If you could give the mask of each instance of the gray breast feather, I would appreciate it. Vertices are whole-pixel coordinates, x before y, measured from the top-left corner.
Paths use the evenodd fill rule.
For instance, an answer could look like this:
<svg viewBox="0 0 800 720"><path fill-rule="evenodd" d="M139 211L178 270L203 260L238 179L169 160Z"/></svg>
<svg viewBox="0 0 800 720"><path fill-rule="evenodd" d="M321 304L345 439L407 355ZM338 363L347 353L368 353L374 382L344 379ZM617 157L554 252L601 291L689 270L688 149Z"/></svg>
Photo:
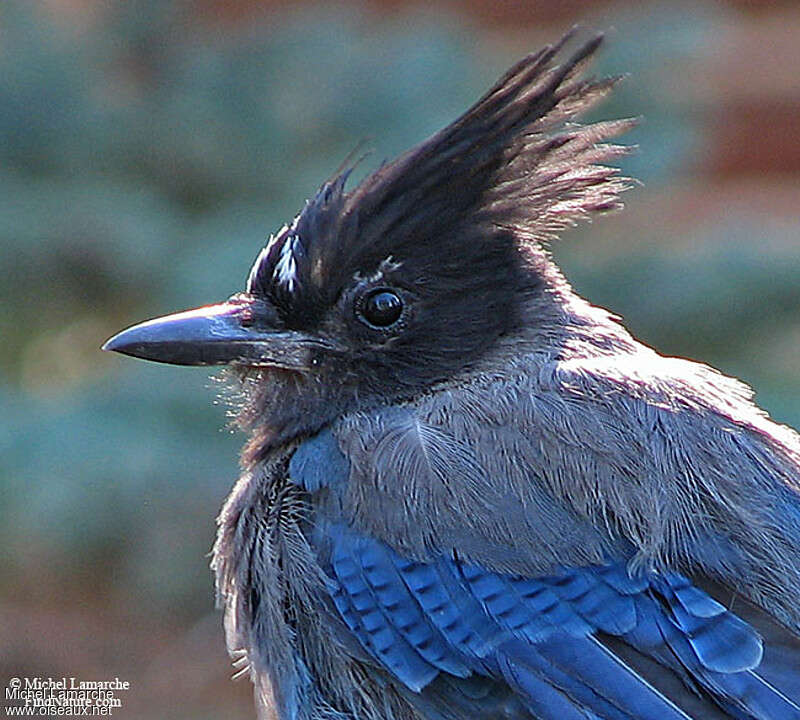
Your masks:
<svg viewBox="0 0 800 720"><path fill-rule="evenodd" d="M702 365L643 350L629 356L565 362L519 358L516 371L502 376L488 373L443 388L412 404L345 416L332 429L350 465L349 481L335 490L337 508L349 522L417 560L452 551L497 571L534 575L549 572L556 565L587 565L612 557L629 557L633 565L706 574L733 585L792 625L800 622L797 599L800 595L800 440L794 431L772 422L752 403L748 387Z"/></svg>

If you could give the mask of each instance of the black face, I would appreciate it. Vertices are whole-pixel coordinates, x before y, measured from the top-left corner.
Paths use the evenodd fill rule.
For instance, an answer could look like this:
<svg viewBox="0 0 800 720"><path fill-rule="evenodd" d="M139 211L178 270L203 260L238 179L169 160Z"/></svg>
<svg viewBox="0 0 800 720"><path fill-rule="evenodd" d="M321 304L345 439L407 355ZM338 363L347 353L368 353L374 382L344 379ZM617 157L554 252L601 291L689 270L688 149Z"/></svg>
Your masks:
<svg viewBox="0 0 800 720"><path fill-rule="evenodd" d="M520 61L462 118L399 158L381 167L350 192L345 192L346 172L326 183L291 224L281 229L260 253L249 275L245 292L223 303L159 319L130 328L111 339L104 348L154 360L183 364L229 365L241 388L240 423L254 433L246 458L256 460L276 444L317 429L352 408L410 398L479 361L504 335L518 331L527 301L533 296L546 298L555 271L542 244L578 218L618 207L617 194L627 186L614 169L597 164L622 152L620 148L602 142L630 127L630 121L605 122L583 128L570 121L613 87L614 80L580 80L577 71L601 42L592 39L559 65L555 61L566 40ZM541 322L529 315L524 322Z"/></svg>
<svg viewBox="0 0 800 720"><path fill-rule="evenodd" d="M245 389L240 420L246 427L262 428L255 446L263 450L269 433L278 441L298 433L311 432L348 409L410 397L435 383L447 379L481 356L500 336L514 328L519 304L537 285L535 276L524 273L515 240L511 233L479 227L433 227L442 234L423 243L394 242L395 254L382 257L381 243L363 241L371 229L370 218L359 218L345 206L349 197L340 190L325 187L294 222L273 237L257 259L250 274L245 296L253 302L254 313L249 322L255 327L269 325L305 338L309 348L306 367L293 368L269 363L238 362L234 368ZM313 235L312 228L325 228L331 235ZM347 234L352 226L360 230L358 239Z"/></svg>

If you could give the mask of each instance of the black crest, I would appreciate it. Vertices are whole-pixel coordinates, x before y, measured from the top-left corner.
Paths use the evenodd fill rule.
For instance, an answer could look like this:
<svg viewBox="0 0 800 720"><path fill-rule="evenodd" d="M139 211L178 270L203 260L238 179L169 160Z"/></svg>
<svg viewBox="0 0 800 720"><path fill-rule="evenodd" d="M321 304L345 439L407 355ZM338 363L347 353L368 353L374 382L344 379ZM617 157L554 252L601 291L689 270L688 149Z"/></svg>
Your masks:
<svg viewBox="0 0 800 720"><path fill-rule="evenodd" d="M267 296L284 312L288 322L311 322L331 304L356 274L374 273L385 261L411 265L421 277L443 272L454 277L480 272L492 283L514 282L507 270L514 265L509 256L522 244L541 244L584 215L618 208L620 192L628 186L615 168L603 166L627 149L604 142L630 128L634 121L620 120L581 126L570 122L609 92L618 78L581 79L580 71L602 42L602 36L594 37L558 63L572 37L571 32L558 43L528 56L515 65L476 104L452 124L367 177L353 191L345 192L346 171L325 184L294 221L273 236L254 266L247 286L250 292Z"/></svg>

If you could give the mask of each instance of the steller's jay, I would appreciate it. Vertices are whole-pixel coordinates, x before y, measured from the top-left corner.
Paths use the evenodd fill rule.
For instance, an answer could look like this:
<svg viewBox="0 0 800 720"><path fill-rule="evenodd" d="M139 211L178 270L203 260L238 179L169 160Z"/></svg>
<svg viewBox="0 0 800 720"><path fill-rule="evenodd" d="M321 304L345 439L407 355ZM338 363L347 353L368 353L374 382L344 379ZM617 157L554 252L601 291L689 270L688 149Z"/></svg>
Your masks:
<svg viewBox="0 0 800 720"><path fill-rule="evenodd" d="M627 182L605 164L625 150L606 141L630 127L630 120L574 125L574 118L611 90L615 79L582 79L580 70L602 42L598 36L568 55L568 38L520 61L459 120L346 191L347 170L325 183L294 220L271 237L250 272L245 291L220 304L152 320L119 333L104 348L151 360L188 365L228 365L239 392L238 423L250 433L240 478L220 515L213 562L231 652L244 655L264 716L290 720L713 720L721 718L800 719L800 435L771 421L753 402L750 388L702 364L662 356L636 341L612 315L577 296L550 257L546 245L560 230L589 215L617 208Z"/></svg>

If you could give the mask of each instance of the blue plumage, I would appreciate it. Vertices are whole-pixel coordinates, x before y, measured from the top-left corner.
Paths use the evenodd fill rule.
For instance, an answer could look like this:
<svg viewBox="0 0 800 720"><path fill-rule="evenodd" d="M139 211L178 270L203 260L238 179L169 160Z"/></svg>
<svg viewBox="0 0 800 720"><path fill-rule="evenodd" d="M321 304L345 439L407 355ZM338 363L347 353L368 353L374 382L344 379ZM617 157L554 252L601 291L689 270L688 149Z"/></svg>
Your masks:
<svg viewBox="0 0 800 720"><path fill-rule="evenodd" d="M325 429L304 441L293 454L289 462L289 476L310 492L314 492L325 486L345 482L349 471L349 466L346 459L338 449L335 439L330 429Z"/></svg>
<svg viewBox="0 0 800 720"><path fill-rule="evenodd" d="M668 616L688 642L703 667L721 673L735 673L753 669L759 665L763 654L761 638L744 622L697 588L691 585L686 578L674 573L670 573L658 578L654 586L669 605L670 611Z"/></svg>
<svg viewBox="0 0 800 720"><path fill-rule="evenodd" d="M800 718L800 706L758 679L757 670L762 658L762 640L757 631L679 573L630 572L628 558L610 559L602 565L563 569L537 578L499 573L460 559L456 553L420 562L404 557L386 544L340 523L326 526L326 541L330 543L332 597L342 617L366 650L407 688L420 694L442 673L458 678L499 675L525 696L524 704L535 718L559 720L574 718L685 720L691 717L601 642L605 635L616 636L686 680L688 692L714 692L736 718ZM309 491L345 486L350 469L333 433L325 431L301 444L289 464L290 480Z"/></svg>

